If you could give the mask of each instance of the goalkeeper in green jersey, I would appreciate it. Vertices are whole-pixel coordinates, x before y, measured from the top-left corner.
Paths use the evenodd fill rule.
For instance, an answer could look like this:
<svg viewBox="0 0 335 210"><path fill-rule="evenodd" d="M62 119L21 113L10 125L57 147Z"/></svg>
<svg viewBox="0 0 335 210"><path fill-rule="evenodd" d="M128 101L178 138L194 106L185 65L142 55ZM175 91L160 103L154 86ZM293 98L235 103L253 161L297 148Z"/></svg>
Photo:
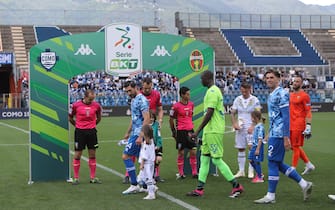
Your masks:
<svg viewBox="0 0 335 210"><path fill-rule="evenodd" d="M223 101L223 97L221 91L214 83L214 77L213 73L209 71L205 71L201 76L201 81L203 86L208 88L208 89L204 98L204 117L200 125L196 131L191 135L192 139L196 139L199 133L203 130L200 162L201 162L198 179L198 184L195 190L187 193L188 196L202 196L204 193L204 187L209 172L210 160L211 158L213 163L219 170L225 178L228 181L232 184L233 188L230 194L230 197L234 198L239 196L244 190L242 185L237 182L232 173L230 167L222 160L223 154L223 137L224 135L225 123Z"/></svg>

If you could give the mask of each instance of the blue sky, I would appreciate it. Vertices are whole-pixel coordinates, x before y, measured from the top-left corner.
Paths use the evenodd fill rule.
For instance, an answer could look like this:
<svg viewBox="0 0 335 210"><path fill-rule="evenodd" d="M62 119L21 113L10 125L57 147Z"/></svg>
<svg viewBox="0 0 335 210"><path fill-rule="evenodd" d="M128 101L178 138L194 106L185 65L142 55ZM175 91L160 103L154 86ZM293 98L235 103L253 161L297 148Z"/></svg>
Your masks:
<svg viewBox="0 0 335 210"><path fill-rule="evenodd" d="M335 4L335 0L300 0L300 1L305 3L306 4L313 4L317 5L328 6L332 4Z"/></svg>

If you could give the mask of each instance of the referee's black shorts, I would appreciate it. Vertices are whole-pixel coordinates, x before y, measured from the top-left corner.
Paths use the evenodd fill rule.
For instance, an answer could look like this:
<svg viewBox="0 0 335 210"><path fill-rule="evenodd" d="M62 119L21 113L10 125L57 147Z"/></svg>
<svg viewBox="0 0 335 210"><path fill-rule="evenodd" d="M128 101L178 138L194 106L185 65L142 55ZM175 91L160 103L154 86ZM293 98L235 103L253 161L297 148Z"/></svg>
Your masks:
<svg viewBox="0 0 335 210"><path fill-rule="evenodd" d="M189 134L195 132L192 130L177 130L176 148L178 150L182 150L186 148L191 149L193 149L197 147L196 142L191 140Z"/></svg>
<svg viewBox="0 0 335 210"><path fill-rule="evenodd" d="M86 147L89 149L94 149L98 148L97 132L96 128L90 129L82 129L76 128L75 131L75 140L74 147L75 151L81 151L85 149Z"/></svg>

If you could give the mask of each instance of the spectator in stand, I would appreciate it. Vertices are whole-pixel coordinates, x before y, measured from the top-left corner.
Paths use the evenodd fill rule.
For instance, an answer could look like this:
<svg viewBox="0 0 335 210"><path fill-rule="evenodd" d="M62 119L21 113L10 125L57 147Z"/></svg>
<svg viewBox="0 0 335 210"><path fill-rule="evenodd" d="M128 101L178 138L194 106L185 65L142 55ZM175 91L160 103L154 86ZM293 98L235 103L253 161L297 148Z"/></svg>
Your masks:
<svg viewBox="0 0 335 210"><path fill-rule="evenodd" d="M303 82L302 88L305 89L309 89L310 87L310 83L309 79L305 78L304 77Z"/></svg>
<svg viewBox="0 0 335 210"><path fill-rule="evenodd" d="M82 98L85 90L88 89L94 89L96 93L96 101L102 100L104 104L100 105L107 106L123 106L127 105L126 100L127 97L123 90L123 84L125 81L125 79L121 79L115 76L109 75L102 71L95 72L90 72L80 75L78 75L70 80L70 101L71 103ZM143 79L148 76L152 77L153 89L161 92L166 89L168 96L162 105L170 105L177 97L177 90L179 86L177 78L170 75L164 72L146 71L148 72L143 71L143 72L134 76L128 78L131 79L135 79L141 83ZM117 91L117 97L111 97L111 95ZM78 84L78 88L74 88L73 85L75 82Z"/></svg>

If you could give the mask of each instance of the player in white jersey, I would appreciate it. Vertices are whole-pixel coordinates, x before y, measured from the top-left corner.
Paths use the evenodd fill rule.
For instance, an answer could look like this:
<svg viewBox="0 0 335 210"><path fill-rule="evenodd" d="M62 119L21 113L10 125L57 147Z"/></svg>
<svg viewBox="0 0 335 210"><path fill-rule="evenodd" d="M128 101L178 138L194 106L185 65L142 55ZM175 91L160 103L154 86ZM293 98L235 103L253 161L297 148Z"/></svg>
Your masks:
<svg viewBox="0 0 335 210"><path fill-rule="evenodd" d="M235 130L235 146L238 150L237 159L239 168L238 172L234 175L235 178L240 177L244 177L245 175L246 151L247 145L252 143L253 124L251 117L251 113L256 110L261 111L261 106L258 98L251 94L251 85L246 82L242 82L240 89L241 93L238 97L236 97L231 108L231 117L232 125ZM249 163L248 178L254 178L253 168ZM247 142L249 138L250 142Z"/></svg>

